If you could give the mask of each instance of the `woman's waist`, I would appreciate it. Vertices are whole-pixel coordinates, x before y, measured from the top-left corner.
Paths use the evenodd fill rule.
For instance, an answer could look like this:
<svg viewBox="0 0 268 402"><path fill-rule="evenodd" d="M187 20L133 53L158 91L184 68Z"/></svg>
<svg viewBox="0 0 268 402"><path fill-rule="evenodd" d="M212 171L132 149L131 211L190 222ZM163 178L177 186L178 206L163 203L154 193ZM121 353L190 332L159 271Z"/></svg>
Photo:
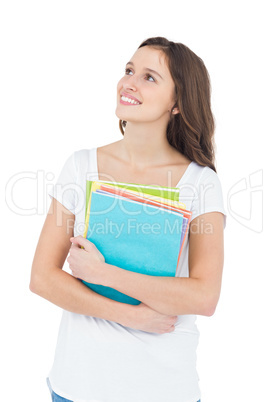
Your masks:
<svg viewBox="0 0 268 402"><path fill-rule="evenodd" d="M65 311L64 310L62 317L59 334L62 334L65 339L68 335L72 338L79 339L82 343L83 339L83 335L87 339L91 338L101 342L105 341L112 342L136 342L140 341L145 342L151 342L155 339L173 338L181 334L199 337L199 332L195 322L196 322L196 315L184 315L178 316L177 322L175 324L175 329L172 333L161 334L153 333L127 327L112 321L106 320L100 318L82 315Z"/></svg>

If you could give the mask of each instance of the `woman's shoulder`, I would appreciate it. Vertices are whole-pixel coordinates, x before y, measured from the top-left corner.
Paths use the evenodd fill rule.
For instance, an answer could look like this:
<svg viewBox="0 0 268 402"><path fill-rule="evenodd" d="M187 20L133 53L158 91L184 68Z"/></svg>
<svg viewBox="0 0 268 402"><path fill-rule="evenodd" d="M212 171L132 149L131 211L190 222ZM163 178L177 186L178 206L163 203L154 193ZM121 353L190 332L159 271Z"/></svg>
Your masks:
<svg viewBox="0 0 268 402"><path fill-rule="evenodd" d="M98 153L100 154L113 155L117 155L120 145L120 143L123 141L121 140L106 144L97 148L98 149Z"/></svg>
<svg viewBox="0 0 268 402"><path fill-rule="evenodd" d="M108 156L115 156L118 154L117 147L116 143L112 143L103 146L79 149L73 152L69 159L73 159L72 160L77 170L85 171L97 170L97 166L99 161L108 158Z"/></svg>
<svg viewBox="0 0 268 402"><path fill-rule="evenodd" d="M211 168L212 167L207 166L203 166L194 161L193 160L190 164L193 172L196 174L198 172L200 177L201 176L207 177L210 176L217 176L217 175L216 171Z"/></svg>
<svg viewBox="0 0 268 402"><path fill-rule="evenodd" d="M198 186L217 183L220 184L220 180L217 173L211 168L208 166L202 166L197 163L198 162L192 161L189 166L187 170L187 175L188 183L190 182L195 185Z"/></svg>
<svg viewBox="0 0 268 402"><path fill-rule="evenodd" d="M76 150L72 153L71 157L73 157L77 162L86 161L89 157L95 153L96 149L96 148L92 147L94 148L85 148Z"/></svg>
<svg viewBox="0 0 268 402"><path fill-rule="evenodd" d="M62 171L66 173L66 175L72 175L77 176L84 172L90 171L92 170L96 171L96 149L97 148L94 147L90 148L86 148L75 150L67 157L63 166Z"/></svg>

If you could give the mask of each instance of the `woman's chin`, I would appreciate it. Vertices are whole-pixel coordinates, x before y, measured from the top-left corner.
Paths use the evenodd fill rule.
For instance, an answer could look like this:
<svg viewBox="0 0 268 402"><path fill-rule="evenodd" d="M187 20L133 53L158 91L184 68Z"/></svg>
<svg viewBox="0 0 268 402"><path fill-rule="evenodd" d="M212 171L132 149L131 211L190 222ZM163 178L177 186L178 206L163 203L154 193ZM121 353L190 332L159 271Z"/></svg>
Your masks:
<svg viewBox="0 0 268 402"><path fill-rule="evenodd" d="M122 113L122 110L120 110L120 106L117 106L115 111L115 115L121 120L125 120L125 113Z"/></svg>

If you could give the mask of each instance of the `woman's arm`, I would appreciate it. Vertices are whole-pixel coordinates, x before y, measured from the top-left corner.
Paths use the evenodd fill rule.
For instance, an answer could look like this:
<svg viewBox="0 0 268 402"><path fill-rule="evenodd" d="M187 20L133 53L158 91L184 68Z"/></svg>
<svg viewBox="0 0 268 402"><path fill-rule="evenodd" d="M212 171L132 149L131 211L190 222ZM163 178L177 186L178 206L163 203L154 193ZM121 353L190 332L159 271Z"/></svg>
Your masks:
<svg viewBox="0 0 268 402"><path fill-rule="evenodd" d="M111 300L100 295L91 290L79 280L62 270L63 265L70 248L70 239L73 235L74 220L75 216L57 201L53 199L40 236L33 261L30 285L30 290L60 307L66 310L79 314L97 317L117 322L125 326L143 330L149 332L164 333L173 331L175 322L177 317L164 315L155 311L143 304L137 306L133 306Z"/></svg>
<svg viewBox="0 0 268 402"><path fill-rule="evenodd" d="M75 266L75 259L72 259L70 266L73 271L75 276L82 278L90 282L112 287L117 290L141 301L150 307L163 314L172 315L195 314L210 316L214 313L219 297L220 293L223 263L223 239L224 219L222 214L217 212L203 214L192 221L190 226L189 249L189 278L160 277L145 275L121 269L112 265L109 265L102 262L96 265L86 258L86 254L84 254L84 265L80 262ZM74 238L73 242L83 245L88 241L82 238ZM83 256L81 250L75 250L76 255ZM90 242L92 249L92 255L94 245ZM84 277L87 273L88 277Z"/></svg>

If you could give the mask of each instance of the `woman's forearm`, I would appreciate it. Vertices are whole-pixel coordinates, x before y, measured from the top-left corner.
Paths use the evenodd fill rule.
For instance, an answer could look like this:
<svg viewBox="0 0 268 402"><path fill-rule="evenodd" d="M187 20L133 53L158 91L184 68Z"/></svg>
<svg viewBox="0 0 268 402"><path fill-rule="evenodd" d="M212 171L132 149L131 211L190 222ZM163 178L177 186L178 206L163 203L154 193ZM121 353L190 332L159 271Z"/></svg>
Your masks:
<svg viewBox="0 0 268 402"><path fill-rule="evenodd" d="M189 314L212 315L215 309L217 301L210 294L207 282L193 278L162 277L145 275L125 270L112 265L106 264L105 271L105 275L101 284L107 286L115 288L117 290L141 301L153 309L164 314L180 315Z"/></svg>
<svg viewBox="0 0 268 402"><path fill-rule="evenodd" d="M46 299L65 310L80 314L104 319L115 322L129 328L155 333L162 334L171 332L175 329L174 325L177 320L177 316L165 315L154 310L142 303L136 306L118 302L100 295L90 289L80 281L59 268L55 267L48 270L45 278L37 278L33 276L30 285L30 289L35 293Z"/></svg>
<svg viewBox="0 0 268 402"><path fill-rule="evenodd" d="M121 303L115 301L104 297L96 293L90 289L80 281L58 267L52 267L47 270L45 277L40 275L32 275L30 286L31 291L46 299L65 310L79 314L101 318L119 323L126 326L130 324L134 312L135 306Z"/></svg>
<svg viewBox="0 0 268 402"><path fill-rule="evenodd" d="M216 212L204 214L200 217L195 218L195 223L199 224L200 220L213 229L213 231L205 232L191 232L189 242L189 278L185 277L163 277L146 275L122 269L104 262L100 261L99 266L95 270L94 263L90 264L90 260L85 257L85 265L87 261L89 265L88 271L89 277L96 278L96 283L114 288L119 291L139 300L161 313L174 315L195 314L210 316L214 313L219 298L221 286L223 263L223 233L224 223L223 214ZM93 246L90 252L94 252Z"/></svg>
<svg viewBox="0 0 268 402"><path fill-rule="evenodd" d="M220 262L208 262L209 258L205 259L199 263L195 263L192 268L193 275L189 278L167 277L161 277L141 274L123 269L105 262L103 257L93 243L79 236L71 239L73 244L70 250L70 255L67 260L75 278L82 278L87 282L107 286L136 299L162 314L171 315L196 314L209 316L213 314L218 300L220 285L220 276L217 272L221 264ZM83 245L84 249L79 248Z"/></svg>

